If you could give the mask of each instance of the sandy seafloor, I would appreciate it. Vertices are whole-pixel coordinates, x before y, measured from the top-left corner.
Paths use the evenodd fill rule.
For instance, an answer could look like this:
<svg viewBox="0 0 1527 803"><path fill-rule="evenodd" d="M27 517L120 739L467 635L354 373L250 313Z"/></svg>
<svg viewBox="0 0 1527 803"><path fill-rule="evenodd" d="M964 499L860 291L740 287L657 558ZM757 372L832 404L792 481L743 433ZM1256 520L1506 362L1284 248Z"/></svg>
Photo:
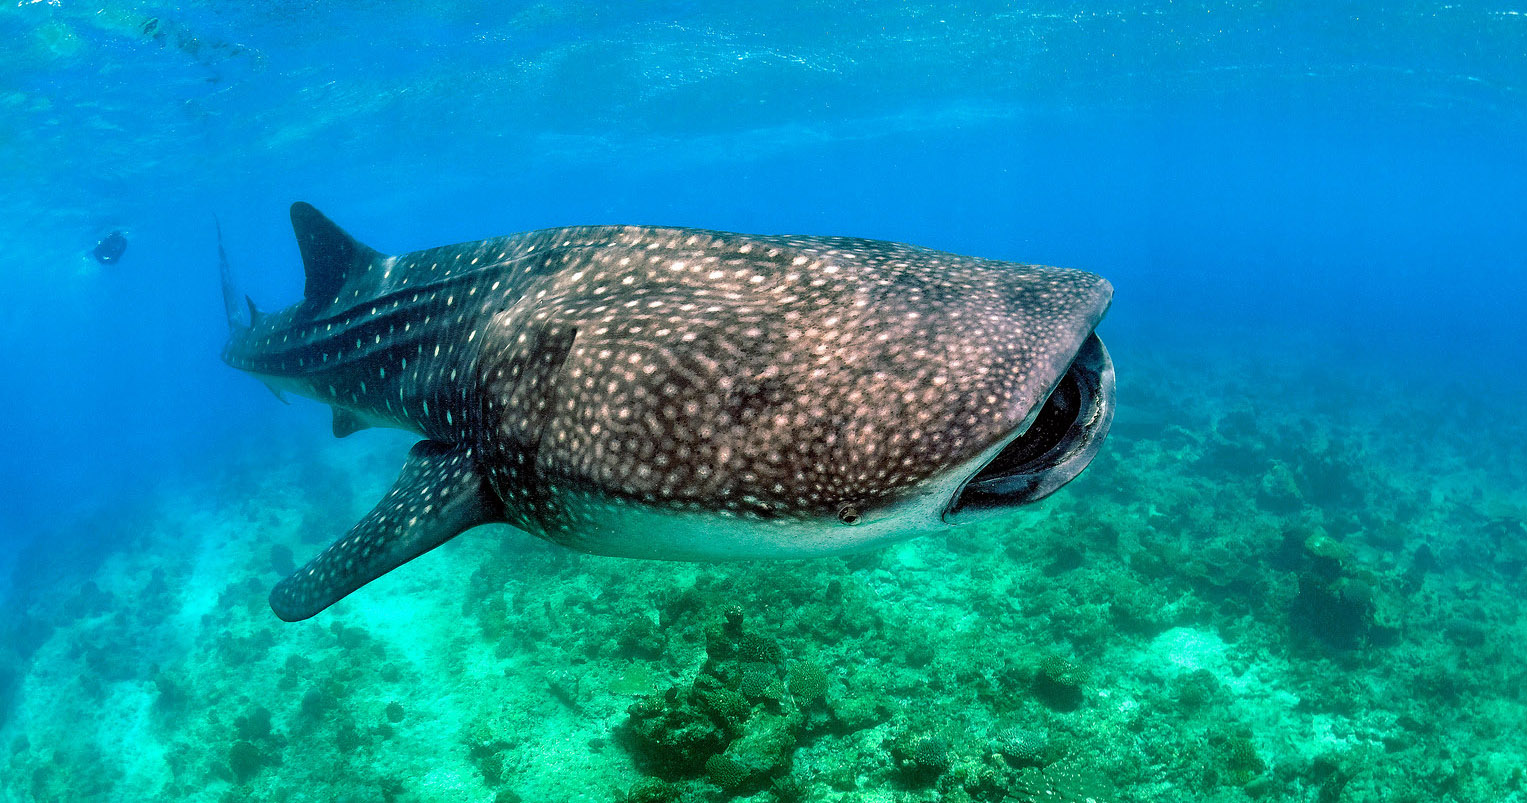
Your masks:
<svg viewBox="0 0 1527 803"><path fill-rule="evenodd" d="M499 526L472 531L303 624L278 622L264 601L271 584L350 526L390 484L409 439L373 431L338 442L297 413L290 439L226 457L221 474L167 486L140 504L76 526L113 529L118 547L84 568L41 547L17 557L16 597L0 627L0 801L667 801L1527 801L1523 573L1527 565L1527 432L1520 389L1436 382L1274 337L1161 348L1130 337L1110 340L1119 367L1121 408L1105 450L1083 477L1044 503L991 526L957 529L862 555L798 562L692 565L582 556Z"/></svg>

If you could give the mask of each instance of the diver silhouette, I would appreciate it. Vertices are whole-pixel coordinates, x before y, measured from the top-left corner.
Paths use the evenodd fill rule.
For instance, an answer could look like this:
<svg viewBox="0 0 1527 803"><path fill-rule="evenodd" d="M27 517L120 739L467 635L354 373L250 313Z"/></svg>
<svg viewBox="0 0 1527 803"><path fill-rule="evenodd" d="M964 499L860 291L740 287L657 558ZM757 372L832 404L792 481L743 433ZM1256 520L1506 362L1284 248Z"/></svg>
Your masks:
<svg viewBox="0 0 1527 803"><path fill-rule="evenodd" d="M102 264L108 265L118 262L127 248L127 240L121 231L114 231L96 244L92 253L95 259Z"/></svg>

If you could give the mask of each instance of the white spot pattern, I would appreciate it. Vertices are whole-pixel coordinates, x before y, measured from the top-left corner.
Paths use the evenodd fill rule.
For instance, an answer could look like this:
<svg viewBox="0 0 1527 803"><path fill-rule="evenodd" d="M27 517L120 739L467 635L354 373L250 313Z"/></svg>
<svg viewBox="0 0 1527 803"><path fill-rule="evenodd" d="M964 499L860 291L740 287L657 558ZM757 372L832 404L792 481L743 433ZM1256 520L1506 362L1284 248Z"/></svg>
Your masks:
<svg viewBox="0 0 1527 803"><path fill-rule="evenodd" d="M1111 286L1090 273L977 259L886 242L820 237L766 237L644 227L583 227L534 232L388 258L387 271L367 271L317 310L305 304L268 316L228 347L229 363L326 402L351 409L364 421L414 430L435 441L472 446L515 524L575 545L580 529L595 525L556 489L573 487L647 507L720 514L763 521L831 517L846 503L861 511L909 493L1007 435L1045 395L1109 305Z"/></svg>

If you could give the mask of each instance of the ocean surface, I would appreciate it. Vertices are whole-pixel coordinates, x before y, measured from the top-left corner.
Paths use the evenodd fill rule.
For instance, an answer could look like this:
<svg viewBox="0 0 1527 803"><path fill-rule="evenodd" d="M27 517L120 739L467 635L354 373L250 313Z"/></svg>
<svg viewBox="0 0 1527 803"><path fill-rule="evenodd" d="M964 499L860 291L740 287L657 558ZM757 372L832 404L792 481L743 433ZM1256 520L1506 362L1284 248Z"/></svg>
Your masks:
<svg viewBox="0 0 1527 803"><path fill-rule="evenodd" d="M1377 3L465 2L92 3L20 0L0 7L0 415L0 801L810 801L1320 801L1527 801L1527 253L1527 4ZM298 398L286 404L218 359L227 331L218 280L217 225L241 285L266 310L299 300L303 274L286 209L308 200L364 242L390 254L550 226L623 223L879 238L997 259L1081 268L1108 277L1117 293L1100 331L1117 364L1119 412L1102 452L1081 477L1045 501L1000 519L845 557L719 565L584 556L501 525L479 528L388 575L310 621L286 625L266 605L270 587L361 518L389 487L413 438L391 430L333 439L326 407ZM128 245L106 265L91 252L115 231Z"/></svg>

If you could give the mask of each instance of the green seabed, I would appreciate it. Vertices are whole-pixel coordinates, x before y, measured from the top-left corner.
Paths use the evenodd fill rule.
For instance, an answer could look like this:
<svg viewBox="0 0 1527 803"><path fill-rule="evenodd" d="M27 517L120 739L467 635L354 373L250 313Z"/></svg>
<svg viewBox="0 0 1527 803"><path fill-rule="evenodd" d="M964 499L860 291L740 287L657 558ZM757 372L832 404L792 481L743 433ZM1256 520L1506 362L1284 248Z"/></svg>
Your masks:
<svg viewBox="0 0 1527 803"><path fill-rule="evenodd" d="M503 529L478 529L301 625L281 624L265 606L269 586L364 512L389 484L405 442L373 436L319 444L317 454L259 454L92 526L119 531L122 546L84 577L54 576L35 555L21 560L23 583L0 634L0 799L7 801L183 800L382 801L1497 801L1527 800L1523 577L1527 562L1522 421L1502 415L1501 399L1260 355L1132 354L1117 346L1122 406L1105 452L1073 486L996 526L957 530L846 559L727 565L657 563L581 556Z"/></svg>

